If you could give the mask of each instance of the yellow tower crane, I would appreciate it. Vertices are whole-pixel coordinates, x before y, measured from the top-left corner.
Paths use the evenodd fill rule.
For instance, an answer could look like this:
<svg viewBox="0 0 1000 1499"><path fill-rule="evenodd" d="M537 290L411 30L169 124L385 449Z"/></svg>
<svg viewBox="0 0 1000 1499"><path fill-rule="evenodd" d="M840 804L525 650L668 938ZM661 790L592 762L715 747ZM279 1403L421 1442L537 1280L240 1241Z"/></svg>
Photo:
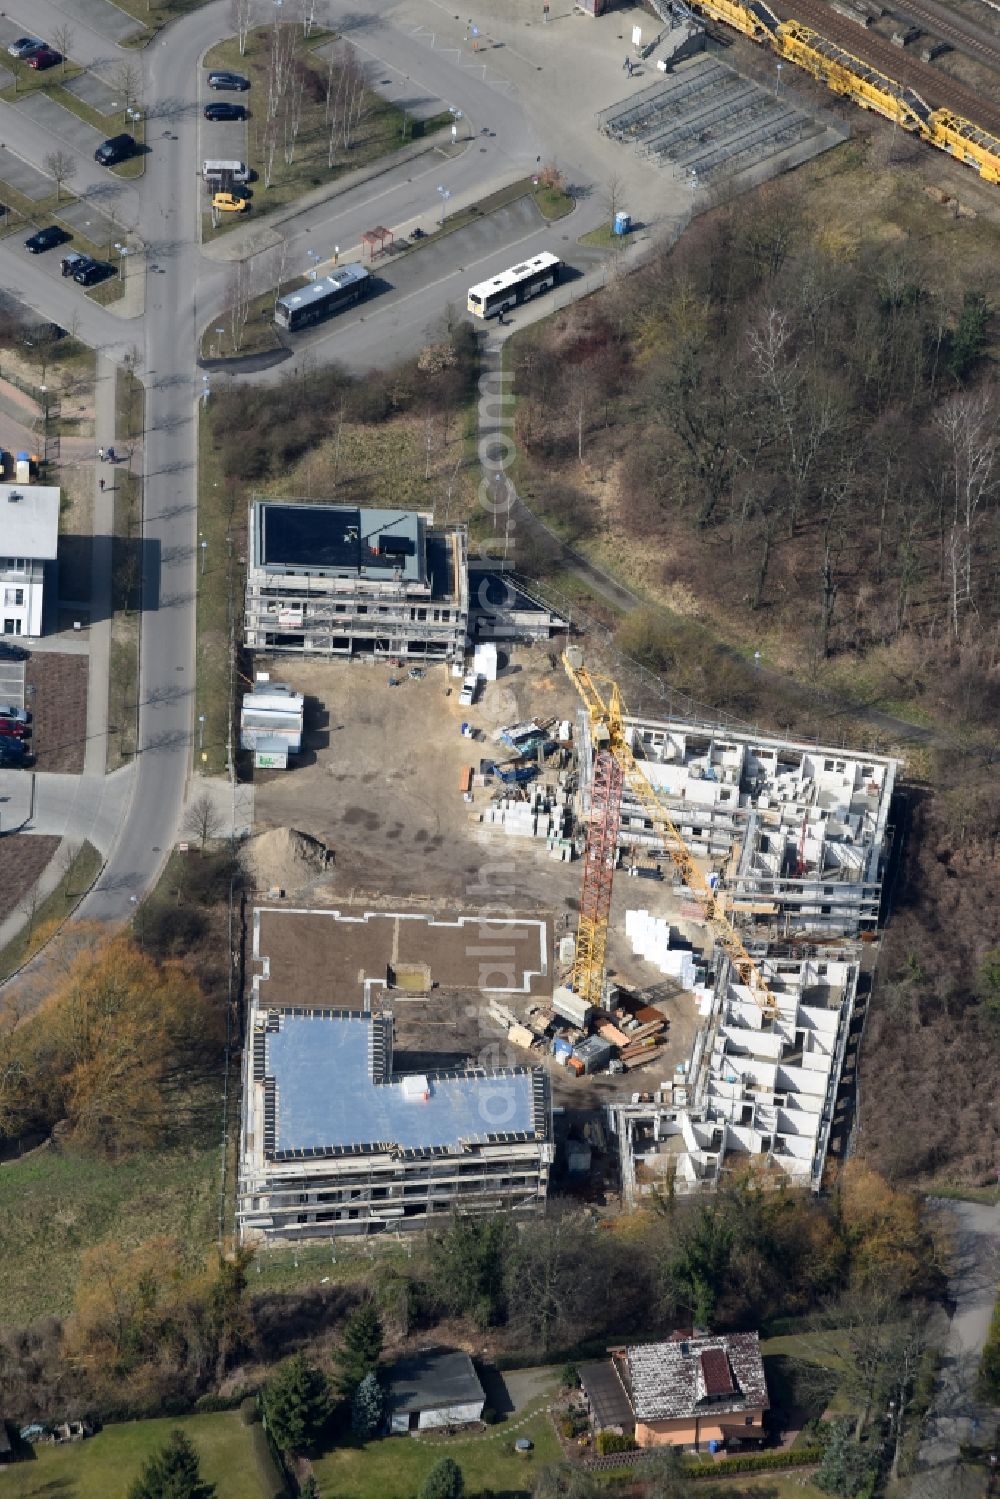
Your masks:
<svg viewBox="0 0 1000 1499"><path fill-rule="evenodd" d="M571 647L562 655L563 664L586 709L593 743L598 755L609 754L616 763L626 784L640 802L689 892L696 899L719 946L727 954L741 982L748 987L754 1000L769 1019L777 1015L777 1001L740 936L726 916L713 889L692 856L656 790L632 752L624 722L625 712L618 684L611 678L593 676L584 665L581 651ZM608 880L608 898L597 906L582 902L572 983L572 989L596 1003L603 985L610 893ZM617 814L614 834L617 838Z"/></svg>

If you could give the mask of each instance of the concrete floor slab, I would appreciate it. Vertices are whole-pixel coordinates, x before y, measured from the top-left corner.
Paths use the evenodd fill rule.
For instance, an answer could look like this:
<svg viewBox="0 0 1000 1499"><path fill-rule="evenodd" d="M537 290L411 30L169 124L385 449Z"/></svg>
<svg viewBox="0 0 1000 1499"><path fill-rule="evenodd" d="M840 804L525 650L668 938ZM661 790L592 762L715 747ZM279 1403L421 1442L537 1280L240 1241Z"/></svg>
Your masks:
<svg viewBox="0 0 1000 1499"><path fill-rule="evenodd" d="M4 146L0 146L0 180L8 184L23 196L35 202L49 197L54 192L54 184L51 178L11 151Z"/></svg>
<svg viewBox="0 0 1000 1499"><path fill-rule="evenodd" d="M23 98L17 107L21 113L74 149L91 151L106 138L104 133L83 121L68 109L41 92L36 92Z"/></svg>
<svg viewBox="0 0 1000 1499"><path fill-rule="evenodd" d="M116 112L120 105L117 95L110 85L102 80L94 71L88 70L64 84L66 91L101 113L109 116Z"/></svg>

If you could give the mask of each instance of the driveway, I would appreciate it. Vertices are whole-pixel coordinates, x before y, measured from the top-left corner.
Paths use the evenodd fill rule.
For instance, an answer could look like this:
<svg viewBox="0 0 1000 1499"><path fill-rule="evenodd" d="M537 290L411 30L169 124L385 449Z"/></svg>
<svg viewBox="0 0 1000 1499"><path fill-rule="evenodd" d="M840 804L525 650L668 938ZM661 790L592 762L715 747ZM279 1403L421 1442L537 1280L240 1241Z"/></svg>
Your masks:
<svg viewBox="0 0 1000 1499"><path fill-rule="evenodd" d="M931 1200L936 1210L953 1218L956 1241L955 1265L948 1288L955 1307L949 1326L936 1391L918 1454L918 1470L910 1488L911 1499L971 1499L984 1493L985 1477L983 1470L959 1467L959 1444L991 1437L996 1419L995 1409L977 1405L974 1394L978 1366L996 1300L1000 1269L1000 1205Z"/></svg>

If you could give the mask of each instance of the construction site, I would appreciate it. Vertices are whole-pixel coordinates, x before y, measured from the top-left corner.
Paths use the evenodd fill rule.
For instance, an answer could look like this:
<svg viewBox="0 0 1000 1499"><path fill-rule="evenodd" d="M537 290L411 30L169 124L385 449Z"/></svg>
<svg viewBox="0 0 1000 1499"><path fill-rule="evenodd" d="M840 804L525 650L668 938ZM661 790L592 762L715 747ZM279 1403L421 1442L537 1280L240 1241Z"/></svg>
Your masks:
<svg viewBox="0 0 1000 1499"><path fill-rule="evenodd" d="M254 972L241 1159L240 1218L245 1236L275 1239L378 1232L462 1205L535 1210L552 1190L581 1192L597 1205L630 1207L667 1181L675 1191L710 1190L736 1161L757 1158L801 1186L820 1187L879 921L897 766L893 759L781 739L746 728L625 712L615 683L591 673L572 649L562 659L538 644L498 653L498 677L477 683L474 705L462 705L444 664L395 686L376 663L282 663L306 705L303 765L257 785L257 833L244 850L257 892L253 922ZM475 1131L470 1112L501 1083L517 1092L516 1129ZM310 1097L361 1089L358 1111L314 1118ZM440 1099L462 1077L462 1101L441 1106L449 1125L424 1131L419 1104ZM428 1082L413 1108L385 1113L386 1088L403 1090L412 1075ZM291 806L306 817L312 836L290 833L282 818ZM336 724L319 691L344 715Z"/></svg>

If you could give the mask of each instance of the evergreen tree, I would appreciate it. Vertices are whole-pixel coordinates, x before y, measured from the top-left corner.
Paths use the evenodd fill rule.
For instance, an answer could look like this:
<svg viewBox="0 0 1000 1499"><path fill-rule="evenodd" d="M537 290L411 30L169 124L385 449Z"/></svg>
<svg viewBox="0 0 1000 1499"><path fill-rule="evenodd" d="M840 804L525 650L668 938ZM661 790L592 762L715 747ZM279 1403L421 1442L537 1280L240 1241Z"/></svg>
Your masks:
<svg viewBox="0 0 1000 1499"><path fill-rule="evenodd" d="M314 1475L310 1474L306 1479L299 1492L299 1499L320 1499L319 1489Z"/></svg>
<svg viewBox="0 0 1000 1499"><path fill-rule="evenodd" d="M851 1421L841 1421L834 1425L814 1480L817 1487L841 1499L854 1499L867 1489L873 1467L872 1454L854 1437Z"/></svg>
<svg viewBox="0 0 1000 1499"><path fill-rule="evenodd" d="M330 1415L331 1401L325 1376L300 1353L295 1355L281 1366L264 1390L262 1400L264 1415L269 1430L278 1447L286 1452L308 1451L315 1445Z"/></svg>
<svg viewBox="0 0 1000 1499"><path fill-rule="evenodd" d="M128 1491L129 1499L214 1499L216 1492L215 1486L201 1480L198 1455L190 1441L181 1430L175 1429L170 1434L165 1445L147 1461L140 1476Z"/></svg>
<svg viewBox="0 0 1000 1499"><path fill-rule="evenodd" d="M366 1375L376 1370L383 1347L383 1327L374 1303L366 1301L356 1308L345 1324L344 1341L339 1356L341 1389L345 1395L351 1397Z"/></svg>
<svg viewBox="0 0 1000 1499"><path fill-rule="evenodd" d="M367 1438L377 1433L381 1426L384 1414L384 1403L383 1394L375 1373L370 1371L360 1382L354 1394L352 1405L352 1432L358 1437Z"/></svg>
<svg viewBox="0 0 1000 1499"><path fill-rule="evenodd" d="M447 1457L440 1460L429 1473L420 1490L419 1499L462 1499L465 1493L464 1480L461 1470L452 1458Z"/></svg>

